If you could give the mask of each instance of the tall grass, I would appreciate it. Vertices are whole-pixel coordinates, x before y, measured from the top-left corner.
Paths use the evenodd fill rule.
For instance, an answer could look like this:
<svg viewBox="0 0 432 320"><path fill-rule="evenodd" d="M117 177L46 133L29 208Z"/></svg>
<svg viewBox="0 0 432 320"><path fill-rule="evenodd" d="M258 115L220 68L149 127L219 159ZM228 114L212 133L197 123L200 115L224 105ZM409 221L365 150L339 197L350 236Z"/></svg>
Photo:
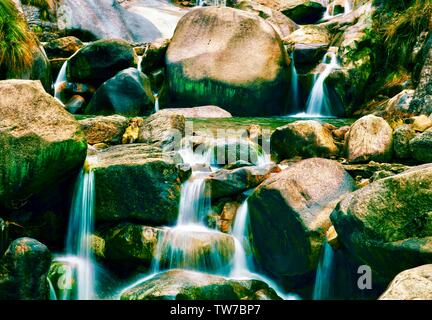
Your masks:
<svg viewBox="0 0 432 320"><path fill-rule="evenodd" d="M398 62L405 64L410 60L410 56L419 36L424 31L432 30L432 0L413 0L410 6L401 11L394 11L382 27L382 32L388 52L389 61Z"/></svg>
<svg viewBox="0 0 432 320"><path fill-rule="evenodd" d="M34 35L30 32L24 19L18 11L13 0L1 0L0 3L0 76L5 77L9 73L13 74L21 72L32 65L33 59L33 55L32 53L37 45Z"/></svg>

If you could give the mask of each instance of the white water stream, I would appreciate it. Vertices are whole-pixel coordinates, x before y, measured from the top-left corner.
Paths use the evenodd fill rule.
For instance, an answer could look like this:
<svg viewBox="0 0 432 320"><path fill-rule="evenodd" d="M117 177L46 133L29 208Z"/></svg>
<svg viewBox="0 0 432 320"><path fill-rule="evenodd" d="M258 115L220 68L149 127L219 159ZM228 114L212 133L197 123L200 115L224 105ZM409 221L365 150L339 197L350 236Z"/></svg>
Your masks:
<svg viewBox="0 0 432 320"><path fill-rule="evenodd" d="M332 71L340 67L339 66L337 56L334 52L330 51L325 54L322 63L324 66L324 70L319 74L314 76L314 84L308 99L307 103L306 114L310 116L315 117L332 116L331 105L325 84L325 81Z"/></svg>

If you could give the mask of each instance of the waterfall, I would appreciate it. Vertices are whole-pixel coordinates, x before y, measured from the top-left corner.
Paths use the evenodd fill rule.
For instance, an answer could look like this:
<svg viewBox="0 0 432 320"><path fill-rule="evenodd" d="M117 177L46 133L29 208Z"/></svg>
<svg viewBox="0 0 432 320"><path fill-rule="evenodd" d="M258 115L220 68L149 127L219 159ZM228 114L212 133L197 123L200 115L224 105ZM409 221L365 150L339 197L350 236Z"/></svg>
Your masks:
<svg viewBox="0 0 432 320"><path fill-rule="evenodd" d="M278 296L279 296L285 300L297 300L298 296L291 294L287 294L272 280L256 272L253 259L251 252L251 246L249 240L249 220L248 213L249 215L248 199L247 197L238 209L236 213L234 225L231 233L235 240L235 249L234 258L231 270L230 277L236 279L256 279L264 282L274 289Z"/></svg>
<svg viewBox="0 0 432 320"><path fill-rule="evenodd" d="M300 105L299 94L299 84L297 71L295 66L294 53L293 51L290 56L291 58L291 88L292 104L292 109L296 110L299 109Z"/></svg>
<svg viewBox="0 0 432 320"><path fill-rule="evenodd" d="M208 173L197 172L192 175L189 180L182 185L181 191L178 220L177 225L178 226L193 224L201 225L209 212L211 207L210 198L205 189L205 179L208 175Z"/></svg>
<svg viewBox="0 0 432 320"><path fill-rule="evenodd" d="M332 116L331 110L331 106L327 92L325 81L327 77L331 74L331 72L339 67L337 59L337 56L334 52L330 51L325 54L322 63L325 66L324 71L319 74L314 76L314 84L311 92L308 99L307 103L307 107L306 114L309 116L315 117Z"/></svg>
<svg viewBox="0 0 432 320"><path fill-rule="evenodd" d="M332 295L332 289L333 285L332 280L332 274L334 267L334 252L332 247L326 242L324 246L323 252L318 266L314 288L313 295L313 300L323 300L330 299Z"/></svg>
<svg viewBox="0 0 432 320"><path fill-rule="evenodd" d="M350 0L345 0L344 5L344 14L348 14L348 13L352 12L352 5Z"/></svg>
<svg viewBox="0 0 432 320"><path fill-rule="evenodd" d="M93 259L91 251L92 236L94 225L94 203L95 199L94 178L94 174L88 164L95 158L87 158L85 166L79 175L75 186L70 213L66 245L66 256L54 259L66 265L65 283L71 286L74 282L73 280L76 276L76 297L71 297L72 288L60 286L62 290L61 300L73 299L82 300L90 300L95 298L94 285Z"/></svg>
<svg viewBox="0 0 432 320"><path fill-rule="evenodd" d="M53 285L52 284L51 280L48 277L47 280L49 288L49 300L57 300L57 296Z"/></svg>
<svg viewBox="0 0 432 320"><path fill-rule="evenodd" d="M155 93L154 96L155 99L154 110L155 113L159 111L160 110L159 105L159 98L157 93Z"/></svg>
<svg viewBox="0 0 432 320"><path fill-rule="evenodd" d="M156 252L152 264L152 272L156 273L162 270L178 268L208 272L219 274L228 274L230 255L230 248L227 244L227 235L223 234L219 231L207 228L207 219L211 209L211 202L210 195L207 193L205 180L211 172L201 172L197 171L182 185L181 190L179 209L179 214L176 226L172 228L165 228L159 231Z"/></svg>
<svg viewBox="0 0 432 320"><path fill-rule="evenodd" d="M248 261L249 259L246 250L249 250L250 246L248 240L248 203L247 198L241 205L238 209L236 213L234 225L232 229L232 234L235 239L235 251L232 271L231 272L231 277L246 277L250 276L252 272L250 271L249 266L251 265Z"/></svg>
<svg viewBox="0 0 432 320"><path fill-rule="evenodd" d="M162 270L173 269L178 268L210 273L224 275L229 273L229 264L231 257L231 248L226 240L227 235L215 230L209 229L203 226L197 225L180 225L173 228L167 228L161 231L158 237L158 242L155 256L152 263L152 272L156 273Z"/></svg>
<svg viewBox="0 0 432 320"><path fill-rule="evenodd" d="M62 84L66 83L67 82L67 78L66 73L69 59L70 59L78 53L81 49L79 49L69 57L63 64L60 70L54 83L54 97L59 101L63 103L61 100L61 89Z"/></svg>
<svg viewBox="0 0 432 320"><path fill-rule="evenodd" d="M330 9L331 7L333 13L334 11L334 5L335 7L334 1L331 6L328 0L325 0L325 5L323 2L323 6L327 7L326 8L326 10L323 16L323 20L328 20L332 18L333 16L334 15L330 13Z"/></svg>
<svg viewBox="0 0 432 320"><path fill-rule="evenodd" d="M54 97L61 102L61 97L60 93L61 93L61 85L67 81L66 76L66 72L68 61L67 59L63 64L61 68L54 84Z"/></svg>
<svg viewBox="0 0 432 320"><path fill-rule="evenodd" d="M141 72L142 72L142 67L141 65L144 55L140 55L142 56L138 56L137 70Z"/></svg>

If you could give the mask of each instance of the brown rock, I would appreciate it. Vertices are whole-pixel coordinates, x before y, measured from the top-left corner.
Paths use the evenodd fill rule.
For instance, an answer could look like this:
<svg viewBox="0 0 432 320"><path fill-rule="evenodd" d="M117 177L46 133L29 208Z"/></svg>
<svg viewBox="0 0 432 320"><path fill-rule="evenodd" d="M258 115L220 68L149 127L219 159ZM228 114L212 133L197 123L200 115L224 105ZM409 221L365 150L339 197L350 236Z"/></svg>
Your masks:
<svg viewBox="0 0 432 320"><path fill-rule="evenodd" d="M369 115L361 118L354 123L351 128L347 137L346 144L347 159L351 162L365 162L369 161L388 162L391 160L393 151L393 131L389 124L382 118L373 115Z"/></svg>
<svg viewBox="0 0 432 320"><path fill-rule="evenodd" d="M289 159L298 156L306 158L311 157L329 157L338 153L338 149L333 140L332 133L322 125L319 121L311 120L307 120L303 121L297 121L276 129L271 136L271 151L276 160L280 161L284 159Z"/></svg>
<svg viewBox="0 0 432 320"><path fill-rule="evenodd" d="M432 264L428 264L421 266L406 270L398 274L390 284L386 291L379 297L379 300L432 300Z"/></svg>
<svg viewBox="0 0 432 320"><path fill-rule="evenodd" d="M127 126L128 122L128 118L118 115L114 115L110 116L99 116L91 118L84 119L79 121L80 125L86 136L88 143L92 145L100 143L113 144L117 144L121 143L122 136Z"/></svg>

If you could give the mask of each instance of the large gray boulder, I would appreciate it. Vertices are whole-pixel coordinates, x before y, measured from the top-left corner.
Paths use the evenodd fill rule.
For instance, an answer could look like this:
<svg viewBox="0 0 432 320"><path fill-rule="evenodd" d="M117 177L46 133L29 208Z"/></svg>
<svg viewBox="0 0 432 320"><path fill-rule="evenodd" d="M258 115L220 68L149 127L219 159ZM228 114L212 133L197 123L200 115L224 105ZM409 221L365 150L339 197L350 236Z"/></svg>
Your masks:
<svg viewBox="0 0 432 320"><path fill-rule="evenodd" d="M327 229L331 226L330 214L344 195L353 191L355 187L353 180L340 164L334 161L320 158L314 158L301 161L274 175L258 186L249 198L249 208L252 244L258 264L267 273L282 280L287 286L291 288L300 282L306 281L316 269Z"/></svg>
<svg viewBox="0 0 432 320"><path fill-rule="evenodd" d="M338 148L334 142L332 132L321 124L319 121L313 120L306 120L302 121L297 121L278 128L273 133L271 136L271 142L270 144L273 157L278 161L292 158L298 156L306 158L315 157L328 157L336 155L338 152Z"/></svg>
<svg viewBox="0 0 432 320"><path fill-rule="evenodd" d="M72 82L92 84L98 86L114 76L120 71L132 67L136 67L138 59L131 45L127 41L111 39L113 40L102 40L96 41L84 47L68 61L66 73L68 81Z"/></svg>
<svg viewBox="0 0 432 320"><path fill-rule="evenodd" d="M226 7L207 7L193 10L188 13L180 20L167 51L166 60L167 75L170 97L174 106L207 105L218 105L234 115L242 115L257 116L283 114L286 95L289 91L287 78L288 72L288 58L279 36L272 26L263 19L254 14Z"/></svg>
<svg viewBox="0 0 432 320"><path fill-rule="evenodd" d="M85 114L120 114L129 116L144 115L148 115L153 112L155 99L152 92L150 81L147 76L135 68L129 68L119 72L113 77L102 84L97 90L90 101L85 110Z"/></svg>
<svg viewBox="0 0 432 320"><path fill-rule="evenodd" d="M366 162L370 161L387 162L391 160L393 152L393 131L389 124L382 118L373 115L369 115L361 118L353 124L347 136L346 143L346 148L347 158L349 162Z"/></svg>
<svg viewBox="0 0 432 320"><path fill-rule="evenodd" d="M352 193L343 199L331 215L331 219L341 242L358 260L372 268L376 279L384 282L392 280L400 271L424 264L431 263L432 259L432 219L430 213L432 205L431 189L432 183L432 166L424 165L407 170L403 173L375 181L369 185Z"/></svg>

